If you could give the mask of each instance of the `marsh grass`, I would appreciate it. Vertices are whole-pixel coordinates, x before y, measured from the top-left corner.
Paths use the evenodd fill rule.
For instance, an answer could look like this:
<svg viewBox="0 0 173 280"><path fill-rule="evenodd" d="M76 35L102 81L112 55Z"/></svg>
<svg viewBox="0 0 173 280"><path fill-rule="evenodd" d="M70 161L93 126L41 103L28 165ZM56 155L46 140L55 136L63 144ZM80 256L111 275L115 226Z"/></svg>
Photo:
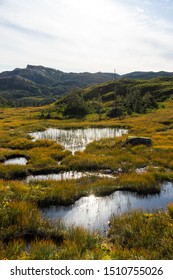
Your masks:
<svg viewBox="0 0 173 280"><path fill-rule="evenodd" d="M168 212L160 211L153 214L148 214L141 211L132 211L134 212L125 214L120 217L113 216L111 219L109 234L110 239L113 244L120 246L122 250L125 249L130 251L132 250L134 255L134 251L139 252L144 252L144 256L141 257L145 259L147 255L149 259L171 259L173 252L173 221Z"/></svg>
<svg viewBox="0 0 173 280"><path fill-rule="evenodd" d="M25 250L26 246L26 242L22 239L19 239L11 241L8 242L10 243L6 244L1 243L0 246L1 250L0 251L0 259L15 260L19 259L17 260L27 259L28 254L27 253Z"/></svg>
<svg viewBox="0 0 173 280"><path fill-rule="evenodd" d="M53 226L41 216L38 206L61 205L70 205L80 198L91 194L100 195L110 194L116 190L123 189L145 193L155 192L159 191L159 182L166 180L173 180L173 100L170 100L157 110L144 115L135 115L126 117L122 120L116 119L105 119L99 122L96 116L88 116L80 124L78 119L68 120L42 120L38 118L41 108L34 108L2 109L0 124L0 177L6 180L0 180L0 258L17 259L172 259L173 251L173 223L172 204L168 205L167 211L161 211L151 214L138 211L117 217L112 217L109 232L109 238L104 238L98 234L94 234L80 228L66 228L61 225ZM124 127L129 128L129 135L151 137L153 143L152 147L138 146L134 147L130 146L126 147L121 146L126 136L113 139L104 139L89 144L84 152L78 152L73 156L54 141L42 140L34 142L28 134L30 132L44 130L49 127L68 128L80 127ZM27 182L18 180L29 174L67 170L98 171L108 169L116 173L115 179L101 178L94 176L60 182L56 181ZM26 166L4 166L3 161L17 155L24 156L29 160ZM147 167L147 172L136 174L136 168ZM122 170L121 174L116 172L120 167ZM62 161L59 167L57 161Z"/></svg>
<svg viewBox="0 0 173 280"><path fill-rule="evenodd" d="M31 242L30 246L29 259L32 260L46 260L50 259L52 260L56 258L57 251L57 245L51 240L38 240Z"/></svg>
<svg viewBox="0 0 173 280"><path fill-rule="evenodd" d="M30 197L41 207L53 205L72 205L75 201L84 196L88 196L92 194L99 195L104 195L112 193L117 189L114 179L100 178L96 176L89 177L85 177L80 179L74 180L55 181L51 180L35 182L29 182L30 190Z"/></svg>
<svg viewBox="0 0 173 280"><path fill-rule="evenodd" d="M17 157L21 157L21 156L25 157L25 155L23 151L19 150L14 150L2 148L0 148L0 162L4 162L5 160Z"/></svg>
<svg viewBox="0 0 173 280"><path fill-rule="evenodd" d="M55 171L58 171L64 168L60 168L57 162L69 155L69 152L63 150L62 146L58 145L55 145L53 142L53 145L47 146L41 146L30 149L27 153L28 157L30 158L28 162L29 168L30 168L30 172L34 174L39 172L44 174L49 172L52 173Z"/></svg>
<svg viewBox="0 0 173 280"><path fill-rule="evenodd" d="M59 144L53 141L49 140L41 140L33 142L28 140L31 145L25 145L21 146L21 151L19 148L22 141L23 144L23 139L19 139L19 143L17 142L18 145L14 146L13 145L13 149L8 148L0 148L0 177L7 180L14 179L20 179L24 178L29 174L41 174L39 173L45 174L49 173L58 172L64 169L63 165L59 168L58 162L69 155L71 153L68 151L64 151L63 147ZM4 166L3 162L7 159L16 158L15 157L24 156L28 161L26 166L19 166L13 164L9 166Z"/></svg>
<svg viewBox="0 0 173 280"><path fill-rule="evenodd" d="M113 161L112 157L107 156L97 155L77 152L74 156L70 156L62 160L62 164L67 167L68 170L72 170L89 171L94 171L102 169L115 168L114 164L113 166ZM117 165L116 168L118 167Z"/></svg>
<svg viewBox="0 0 173 280"><path fill-rule="evenodd" d="M51 239L58 244L63 241L63 226L60 224L55 227L50 226L47 220L43 219L39 210L34 203L26 201L17 201L8 199L4 199L1 201L0 214L0 225L1 229L0 234L0 238L4 246L7 246L7 249L10 248L10 244L14 244L18 241L17 245L21 240L25 243L31 242L33 240L39 239L37 240Z"/></svg>
<svg viewBox="0 0 173 280"><path fill-rule="evenodd" d="M18 149L25 150L29 149L33 147L33 142L30 140L26 138L21 138L17 137L17 139L10 141L7 145L8 148L13 149Z"/></svg>
<svg viewBox="0 0 173 280"><path fill-rule="evenodd" d="M3 201L1 207L0 211L0 215L1 219L0 220L1 226L5 228L6 230L5 237L9 234L20 235L20 233L25 232L26 229L31 232L35 231L43 222L42 218L38 210L35 205L29 202L19 201Z"/></svg>
<svg viewBox="0 0 173 280"><path fill-rule="evenodd" d="M160 187L158 182L155 177L154 174L147 172L145 172L141 174L133 173L120 175L118 181L119 185L128 190L135 191L138 193L146 194L149 193L156 193L160 191Z"/></svg>
<svg viewBox="0 0 173 280"><path fill-rule="evenodd" d="M99 237L95 234L93 234L86 230L79 227L75 228L72 227L68 229L66 233L64 242L61 245L58 252L57 257L60 259L86 259L86 255L87 256L91 258L92 252L93 251L95 250L99 243Z"/></svg>
<svg viewBox="0 0 173 280"><path fill-rule="evenodd" d="M168 212L172 219L173 219L173 203L169 203L171 204L168 204L167 209L168 207Z"/></svg>
<svg viewBox="0 0 173 280"><path fill-rule="evenodd" d="M58 243L48 235L46 239L36 239L30 242L28 247L26 243L23 239L14 240L7 243L9 244L1 244L2 249L0 255L1 258L16 259L30 259L34 260L38 259L42 260L46 259L50 260L55 259L73 260L96 259L104 260L115 259L172 259L173 247L173 220L168 211L161 211L151 214L140 211L133 211L133 212L116 217L114 215L111 219L108 238L101 236L97 233L91 233L85 229L72 227L63 231L63 238L60 243Z"/></svg>
<svg viewBox="0 0 173 280"><path fill-rule="evenodd" d="M26 177L27 175L27 167L25 166L21 166L16 164L12 165L7 165L9 166L3 165L1 162L0 167L0 178L8 180L18 179L22 179Z"/></svg>
<svg viewBox="0 0 173 280"><path fill-rule="evenodd" d="M87 196L92 194L99 195L111 194L113 192L117 189L114 179L106 178L99 178L96 176L89 177L84 177L80 179L67 180L61 181L48 180L42 181L32 181L27 184L26 182L17 180L13 181L0 180L0 189L1 199L0 201L4 199L9 200L13 200L31 202L44 206L48 206L53 204L62 205L70 205L74 203L78 199L83 196Z"/></svg>

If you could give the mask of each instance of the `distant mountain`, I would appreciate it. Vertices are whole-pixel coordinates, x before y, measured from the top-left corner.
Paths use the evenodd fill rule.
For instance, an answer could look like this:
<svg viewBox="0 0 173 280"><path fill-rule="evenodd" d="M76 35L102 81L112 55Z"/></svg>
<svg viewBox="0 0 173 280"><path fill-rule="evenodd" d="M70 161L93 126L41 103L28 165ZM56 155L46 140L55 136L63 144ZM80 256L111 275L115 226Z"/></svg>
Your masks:
<svg viewBox="0 0 173 280"><path fill-rule="evenodd" d="M82 86L83 87L89 84L100 83L110 80L114 78L114 74L112 73L101 73L103 72L93 73L86 72L82 73L72 73L74 72L66 73L61 71L46 67L42 66L39 66L27 65L27 67L23 69L17 68L12 71L7 71L0 73L0 78L15 77L20 77L29 80L38 84L49 86L57 86L57 85L71 82L80 87Z"/></svg>
<svg viewBox="0 0 173 280"><path fill-rule="evenodd" d="M60 78L63 73L62 71L56 70L49 68L41 66L37 66L27 65L27 67L23 69L17 68L12 71L7 71L3 72L0 74L0 78L14 77L20 77L31 81L39 84L48 85L46 86L51 85L60 80Z"/></svg>
<svg viewBox="0 0 173 280"><path fill-rule="evenodd" d="M74 88L82 88L93 84L102 83L114 79L115 75L112 73L90 73L86 72L82 73L67 73L47 67L27 65L27 67L23 69L17 68L12 71L7 71L0 73L0 97L4 98L8 98L15 106L35 106L48 104L54 102L58 98L70 90Z"/></svg>
<svg viewBox="0 0 173 280"><path fill-rule="evenodd" d="M7 104L11 104L15 106L38 106L42 105L49 104L55 101L63 95L75 88L83 88L92 85L97 84L101 84L115 79L115 73L101 73L103 72L93 73L86 72L80 73L66 73L62 71L42 66L27 65L27 67L23 69L17 68L12 71L7 71L0 73L0 98L5 101L0 103ZM173 72L166 72L162 71L160 72L134 72L123 75L116 74L116 79L148 79L160 77L173 77Z"/></svg>

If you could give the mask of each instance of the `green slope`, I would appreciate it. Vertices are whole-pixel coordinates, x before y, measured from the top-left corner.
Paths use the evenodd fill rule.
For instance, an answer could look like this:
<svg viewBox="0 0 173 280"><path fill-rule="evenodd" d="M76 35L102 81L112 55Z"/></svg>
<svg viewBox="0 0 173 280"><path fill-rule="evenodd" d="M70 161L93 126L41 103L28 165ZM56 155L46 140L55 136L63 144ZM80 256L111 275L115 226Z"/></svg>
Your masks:
<svg viewBox="0 0 173 280"><path fill-rule="evenodd" d="M88 87L84 89L79 90L75 90L59 100L55 103L54 108L57 112L61 113L64 117L81 116L88 114L99 114L103 116L114 117L118 117L134 113L145 113L151 109L157 108L159 102L163 102L169 98L173 95L173 77L160 77L162 78L148 79L150 80L142 79L120 79L93 86ZM79 108L75 112L75 107ZM79 113L79 109L81 110L81 114Z"/></svg>

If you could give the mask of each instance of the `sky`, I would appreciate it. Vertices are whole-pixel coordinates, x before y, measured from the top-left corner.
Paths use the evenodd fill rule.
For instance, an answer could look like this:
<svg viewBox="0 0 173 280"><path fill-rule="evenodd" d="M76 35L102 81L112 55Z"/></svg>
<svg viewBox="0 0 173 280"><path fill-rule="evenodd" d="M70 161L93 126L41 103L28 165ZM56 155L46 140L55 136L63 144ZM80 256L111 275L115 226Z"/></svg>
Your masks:
<svg viewBox="0 0 173 280"><path fill-rule="evenodd" d="M25 68L27 64L46 66L66 72L114 72L115 68L117 73L123 74L135 71L173 71L173 0L40 0L0 0L0 72L17 68Z"/></svg>

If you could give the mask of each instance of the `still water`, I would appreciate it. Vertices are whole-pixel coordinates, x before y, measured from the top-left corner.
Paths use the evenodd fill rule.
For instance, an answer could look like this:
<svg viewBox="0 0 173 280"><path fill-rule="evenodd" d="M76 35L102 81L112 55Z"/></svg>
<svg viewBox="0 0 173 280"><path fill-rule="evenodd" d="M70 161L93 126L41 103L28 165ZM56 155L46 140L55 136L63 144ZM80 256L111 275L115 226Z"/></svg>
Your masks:
<svg viewBox="0 0 173 280"><path fill-rule="evenodd" d="M14 165L12 164L16 165L14 164L21 165L26 165L27 163L27 159L24 157L16 157L18 158L13 158L9 159L4 162L4 165Z"/></svg>
<svg viewBox="0 0 173 280"><path fill-rule="evenodd" d="M75 202L75 204L69 207L50 207L43 210L43 216L48 218L51 222L55 223L60 220L67 226L81 226L88 229L92 231L99 231L103 234L105 234L108 228L108 222L110 218L113 214L119 215L127 211L134 209L142 209L151 212L157 209L164 209L169 202L173 202L173 183L169 182L165 182L162 186L160 194L150 195L144 196L138 195L134 193L121 191L115 191L112 195L104 197L96 197L92 195L88 197L84 197Z"/></svg>
<svg viewBox="0 0 173 280"><path fill-rule="evenodd" d="M55 181L64 180L79 179L86 176L92 176L110 178L115 179L115 176L107 174L100 173L94 172L84 172L70 171L66 171L68 172L63 172L55 174L39 175L31 175L27 176L26 181L28 183L34 181L38 181L55 180Z"/></svg>
<svg viewBox="0 0 173 280"><path fill-rule="evenodd" d="M64 146L66 150L70 150L73 154L77 151L83 151L89 143L95 141L99 140L103 138L112 138L116 137L121 136L128 133L128 130L124 129L110 128L100 128L70 129L58 129L50 128L44 131L38 132L29 133L34 138L34 140L47 139L55 140L56 141Z"/></svg>
<svg viewBox="0 0 173 280"><path fill-rule="evenodd" d="M55 180L65 180L74 179L78 179L87 175L88 174L80 172L74 171L67 171L69 172L64 172L56 174L39 175L31 175L26 178L26 180L28 183L32 181L38 181Z"/></svg>

